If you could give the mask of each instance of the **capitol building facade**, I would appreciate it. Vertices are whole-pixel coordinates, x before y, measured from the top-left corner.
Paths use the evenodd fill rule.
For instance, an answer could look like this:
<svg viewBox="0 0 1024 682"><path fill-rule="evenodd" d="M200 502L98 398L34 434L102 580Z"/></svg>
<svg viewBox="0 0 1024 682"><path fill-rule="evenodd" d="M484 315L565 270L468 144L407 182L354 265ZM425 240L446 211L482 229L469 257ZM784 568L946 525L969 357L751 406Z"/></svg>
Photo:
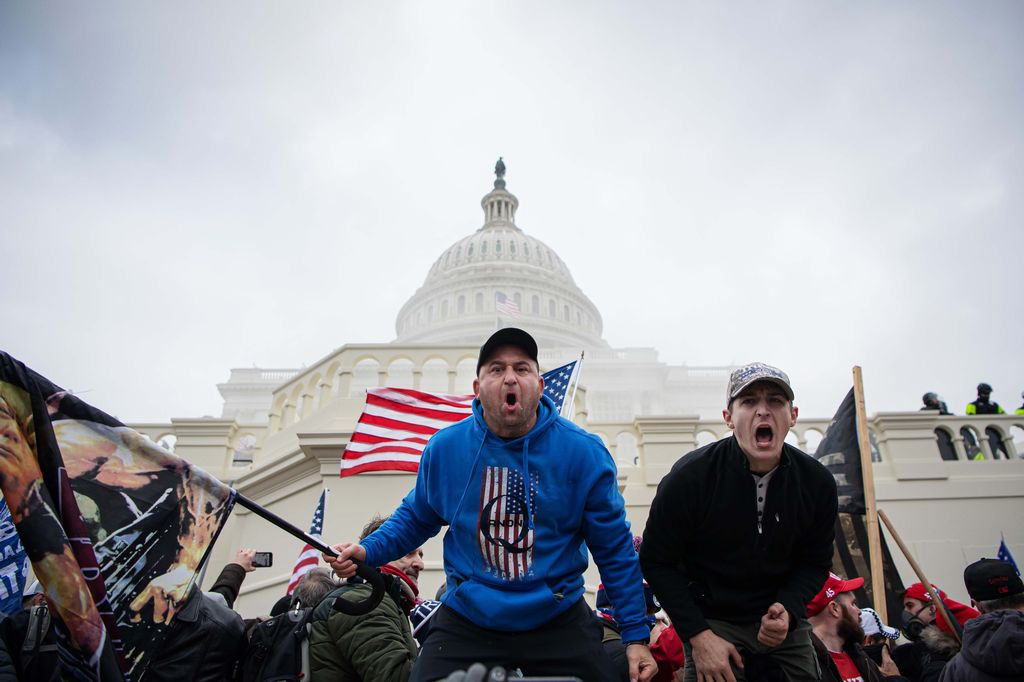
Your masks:
<svg viewBox="0 0 1024 682"><path fill-rule="evenodd" d="M306 528L323 487L330 491L323 538L330 543L354 540L370 516L390 513L414 484L413 473L366 473L340 479L340 459L363 406L366 387L397 386L446 393L470 393L480 343L500 325L526 328L539 342L541 371L547 371L585 355L572 419L603 439L618 464L620 485L635 534L641 534L657 483L677 459L693 448L729 434L720 416L730 366L702 367L663 364L654 348L612 348L603 338L601 312L576 284L567 265L551 248L516 224L519 199L506 189L504 163L499 159L492 190L482 198L483 226L443 250L429 269L424 283L397 312L394 341L372 344L345 344L302 369L260 368L234 369L218 388L224 400L220 418L174 418L170 422L131 425L298 526ZM963 565L981 556L993 556L1001 531L1012 549L1024 552L1024 460L1018 459L1010 428L1024 424L1022 416L955 417L916 412L875 414L868 420L877 451L874 475L877 498L937 585L966 600L961 578ZM274 552L274 566L248 574L236 607L246 618L265 613L284 592L302 543L237 506L212 553L204 583L207 587L240 546ZM967 458L961 431L965 427L981 435L989 427L1004 435L1010 458L996 459L986 438L978 438L986 455L979 462ZM441 535L424 546L427 570L421 575L421 594L431 596L443 581ZM830 415L815 419L801 418L786 440L812 453L827 426ZM939 456L934 430L948 430L960 459L948 462ZM896 558L905 582L916 582L906 560ZM593 566L587 574L588 589L601 582Z"/></svg>

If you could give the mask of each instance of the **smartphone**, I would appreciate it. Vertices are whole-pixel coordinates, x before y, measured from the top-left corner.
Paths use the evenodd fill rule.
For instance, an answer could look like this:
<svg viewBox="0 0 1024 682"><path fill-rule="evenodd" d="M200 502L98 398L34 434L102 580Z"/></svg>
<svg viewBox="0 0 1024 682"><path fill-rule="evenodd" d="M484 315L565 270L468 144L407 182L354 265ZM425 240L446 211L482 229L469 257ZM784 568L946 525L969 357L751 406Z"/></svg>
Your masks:
<svg viewBox="0 0 1024 682"><path fill-rule="evenodd" d="M253 567L268 567L272 566L273 560L273 556L272 552L255 552L252 562Z"/></svg>

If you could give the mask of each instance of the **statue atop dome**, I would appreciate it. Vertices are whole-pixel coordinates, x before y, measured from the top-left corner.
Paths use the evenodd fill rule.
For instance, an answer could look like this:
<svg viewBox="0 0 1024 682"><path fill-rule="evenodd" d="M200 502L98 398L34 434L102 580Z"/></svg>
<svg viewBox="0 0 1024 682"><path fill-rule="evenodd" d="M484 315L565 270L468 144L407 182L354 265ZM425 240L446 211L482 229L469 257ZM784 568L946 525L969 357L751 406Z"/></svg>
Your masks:
<svg viewBox="0 0 1024 682"><path fill-rule="evenodd" d="M506 167L503 161L503 157L499 157L494 169L496 177L494 184L494 189L505 189L506 184L504 178Z"/></svg>

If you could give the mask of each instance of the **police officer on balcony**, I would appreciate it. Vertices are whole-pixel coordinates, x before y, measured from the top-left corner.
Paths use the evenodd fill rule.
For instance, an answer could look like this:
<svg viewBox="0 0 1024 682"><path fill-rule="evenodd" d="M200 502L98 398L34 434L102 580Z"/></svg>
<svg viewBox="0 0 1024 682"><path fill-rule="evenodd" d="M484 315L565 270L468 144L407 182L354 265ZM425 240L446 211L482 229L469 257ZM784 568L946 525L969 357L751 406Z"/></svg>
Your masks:
<svg viewBox="0 0 1024 682"><path fill-rule="evenodd" d="M989 400L993 389L989 384L983 382L977 385L977 399L967 404L966 409L966 415L972 415L1004 414L1004 411L998 403Z"/></svg>

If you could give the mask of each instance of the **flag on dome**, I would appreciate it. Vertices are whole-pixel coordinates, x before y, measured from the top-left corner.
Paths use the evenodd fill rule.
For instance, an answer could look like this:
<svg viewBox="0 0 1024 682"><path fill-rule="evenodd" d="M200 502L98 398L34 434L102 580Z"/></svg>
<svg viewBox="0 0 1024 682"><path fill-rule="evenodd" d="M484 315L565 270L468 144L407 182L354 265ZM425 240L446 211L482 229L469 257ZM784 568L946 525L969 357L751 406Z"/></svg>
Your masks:
<svg viewBox="0 0 1024 682"><path fill-rule="evenodd" d="M291 595L300 578L317 567L322 553L307 543L303 548L294 566L292 575L287 588L286 594ZM309 534L318 539L322 537L328 489L324 489L320 497L318 504L314 512L310 526Z"/></svg>
<svg viewBox="0 0 1024 682"><path fill-rule="evenodd" d="M520 308L516 302L501 292L495 292L495 303L497 314L510 318L519 318L521 314Z"/></svg>
<svg viewBox="0 0 1024 682"><path fill-rule="evenodd" d="M369 471L397 471L416 472L424 447L434 433L471 415L474 395L455 395L434 393L412 389L389 387L367 388L366 404L341 459L340 476L345 477ZM564 416L571 409L583 357L542 374L545 382L544 393L552 399L559 414Z"/></svg>

